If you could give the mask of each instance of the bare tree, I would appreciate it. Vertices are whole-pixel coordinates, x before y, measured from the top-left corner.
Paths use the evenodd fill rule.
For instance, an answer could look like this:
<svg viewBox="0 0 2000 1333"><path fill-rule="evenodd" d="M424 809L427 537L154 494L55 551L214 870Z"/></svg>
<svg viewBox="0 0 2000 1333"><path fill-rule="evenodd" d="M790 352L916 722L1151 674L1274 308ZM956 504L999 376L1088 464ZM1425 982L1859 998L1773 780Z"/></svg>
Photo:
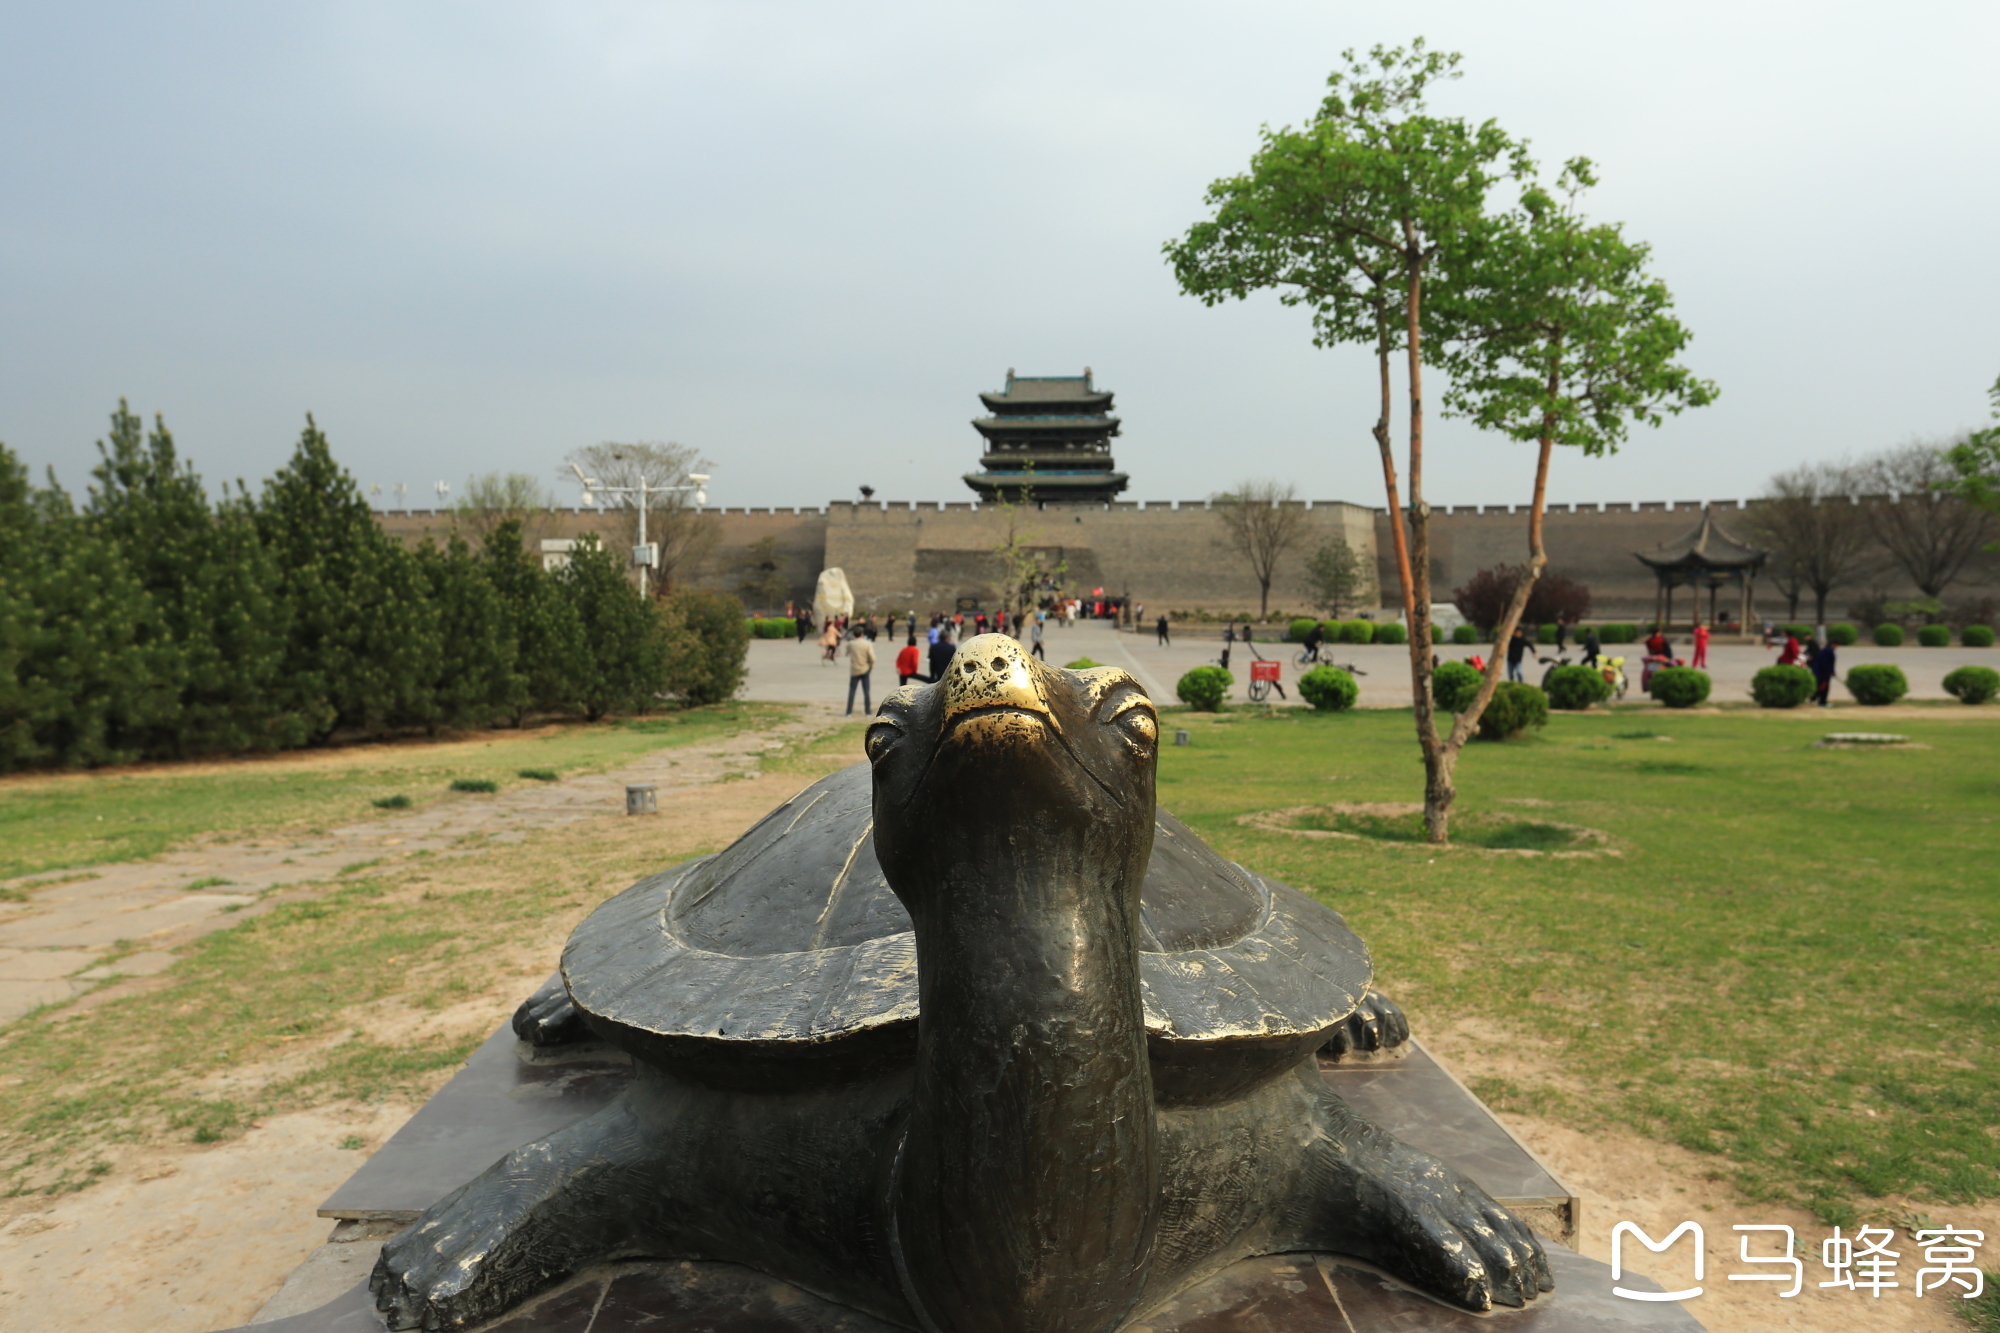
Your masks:
<svg viewBox="0 0 2000 1333"><path fill-rule="evenodd" d="M997 563L1002 609L1008 611L1012 636L1020 639L1027 616L1038 604L1043 583L1059 584L1067 570L1067 561L1058 557L1059 548L1033 544L1045 534L1041 528L1023 528L1024 515L1032 512L1033 488L1024 488L1019 503L1001 500L992 505L1006 516L1006 538L991 548Z"/></svg>
<svg viewBox="0 0 2000 1333"><path fill-rule="evenodd" d="M656 571L658 595L671 595L676 582L695 578L720 537L715 516L703 513L693 503L691 490L669 490L647 498L647 539L658 547ZM574 450L565 457L566 466L573 466L608 487L637 487L643 476L648 487L686 487L691 474L705 471L713 465L693 448L669 442L605 443ZM639 498L634 495L615 495L616 535L626 549L637 544Z"/></svg>
<svg viewBox="0 0 2000 1333"><path fill-rule="evenodd" d="M1805 465L1772 476L1763 499L1749 514L1749 527L1755 538L1773 548L1772 573L1789 603L1788 615L1796 617L1800 594L1809 587L1815 598L1814 623L1825 623L1828 598L1834 587L1866 572L1871 562L1871 533L1868 513L1856 496L1862 486L1860 473L1850 464L1825 462Z"/></svg>
<svg viewBox="0 0 2000 1333"><path fill-rule="evenodd" d="M1963 440L1944 442L1915 441L1867 459L1863 471L1870 494L1862 508L1874 537L1925 596L1934 599L1957 577L1967 560L1994 536L1995 515L1969 504L1951 489L1961 478L1946 451Z"/></svg>
<svg viewBox="0 0 2000 1333"><path fill-rule="evenodd" d="M1283 558L1300 543L1307 529L1307 513L1297 501L1297 486L1268 479L1242 481L1234 490L1212 496L1212 506L1224 528L1216 543L1246 559L1260 588L1260 618L1268 612L1269 591Z"/></svg>
<svg viewBox="0 0 2000 1333"><path fill-rule="evenodd" d="M790 586L790 579L786 567L791 552L774 536L766 536L748 544L738 565L738 594L747 606L761 610L768 610L776 607Z"/></svg>
<svg viewBox="0 0 2000 1333"><path fill-rule="evenodd" d="M482 547L500 525L511 520L520 522L523 543L534 547L546 530L555 502L554 494L529 474L494 472L471 476L453 512L456 523L470 531Z"/></svg>

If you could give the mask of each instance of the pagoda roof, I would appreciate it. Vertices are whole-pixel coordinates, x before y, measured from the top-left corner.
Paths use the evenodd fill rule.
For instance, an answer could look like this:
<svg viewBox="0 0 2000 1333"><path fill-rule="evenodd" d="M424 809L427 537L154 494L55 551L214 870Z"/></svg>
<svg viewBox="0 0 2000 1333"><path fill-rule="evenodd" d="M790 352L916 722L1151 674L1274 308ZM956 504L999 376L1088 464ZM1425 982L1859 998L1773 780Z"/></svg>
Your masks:
<svg viewBox="0 0 2000 1333"><path fill-rule="evenodd" d="M1109 410L1114 394L1094 388L1091 370L1087 366L1082 376L1038 377L1019 377L1009 368L1005 389L999 393L981 393L980 397L990 410L1001 412L1027 405L1044 406L1077 406L1094 413Z"/></svg>
<svg viewBox="0 0 2000 1333"><path fill-rule="evenodd" d="M1681 538L1659 545L1653 552L1634 552L1637 559L1655 570L1720 569L1757 569L1766 561L1770 552L1746 544L1728 533L1716 521L1708 506L1704 505L1699 523Z"/></svg>
<svg viewBox="0 0 2000 1333"><path fill-rule="evenodd" d="M991 437L995 435L1012 436L1067 433L1087 433L1100 436L1119 434L1121 424L1119 418L1102 415L1047 414L1049 415L988 417L973 419L971 423L981 434Z"/></svg>

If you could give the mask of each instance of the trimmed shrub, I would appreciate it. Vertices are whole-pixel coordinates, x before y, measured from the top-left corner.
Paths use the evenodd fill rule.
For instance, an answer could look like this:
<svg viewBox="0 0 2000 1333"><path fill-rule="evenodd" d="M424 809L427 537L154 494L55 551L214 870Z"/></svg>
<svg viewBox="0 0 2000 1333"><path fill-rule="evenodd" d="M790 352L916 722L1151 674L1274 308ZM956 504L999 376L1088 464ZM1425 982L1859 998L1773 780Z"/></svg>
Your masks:
<svg viewBox="0 0 2000 1333"><path fill-rule="evenodd" d="M1852 623L1840 622L1827 625L1827 639L1836 646L1851 646L1858 642L1858 631Z"/></svg>
<svg viewBox="0 0 2000 1333"><path fill-rule="evenodd" d="M1536 640L1537 644L1552 645L1557 642L1558 626L1554 624L1542 624L1536 630Z"/></svg>
<svg viewBox="0 0 2000 1333"><path fill-rule="evenodd" d="M559 780L559 773L555 770L543 768L524 768L517 771L517 776L523 778L546 782L554 782Z"/></svg>
<svg viewBox="0 0 2000 1333"><path fill-rule="evenodd" d="M1567 711L1581 711L1609 697L1612 687L1599 671L1582 665L1557 666L1543 683L1550 707Z"/></svg>
<svg viewBox="0 0 2000 1333"><path fill-rule="evenodd" d="M1983 704L2000 692L2000 673L1990 668L1969 665L1957 668L1943 678L1943 689L1967 705Z"/></svg>
<svg viewBox="0 0 2000 1333"><path fill-rule="evenodd" d="M731 594L684 586L660 610L657 622L657 650L663 658L664 691L676 696L685 707L708 706L734 697L747 677L747 636L740 601Z"/></svg>
<svg viewBox="0 0 2000 1333"><path fill-rule="evenodd" d="M1927 624L1918 629L1918 644L1924 647L1947 647L1950 643L1950 628L1940 624Z"/></svg>
<svg viewBox="0 0 2000 1333"><path fill-rule="evenodd" d="M1353 707L1358 698L1359 688L1353 677L1344 671L1329 665L1319 665L1300 676L1297 683L1300 695L1318 711L1341 711Z"/></svg>
<svg viewBox="0 0 2000 1333"><path fill-rule="evenodd" d="M1814 696L1816 689L1816 682L1810 671L1800 665L1768 666L1755 673L1751 686L1751 694L1756 703L1765 708L1794 708Z"/></svg>
<svg viewBox="0 0 2000 1333"><path fill-rule="evenodd" d="M1461 712L1470 705L1480 686L1482 674L1465 662L1447 661L1436 667L1430 679L1433 699L1436 708L1449 713Z"/></svg>
<svg viewBox="0 0 2000 1333"><path fill-rule="evenodd" d="M1598 631L1600 644L1629 644L1637 641L1639 636L1637 625L1629 623L1608 623L1600 626Z"/></svg>
<svg viewBox="0 0 2000 1333"><path fill-rule="evenodd" d="M1087 657L1081 657L1063 665L1064 669L1079 671L1099 668L1105 665Z"/></svg>
<svg viewBox="0 0 2000 1333"><path fill-rule="evenodd" d="M1906 636L1900 625L1884 623L1876 626L1873 632L1873 642L1878 646L1894 647L1902 645Z"/></svg>
<svg viewBox="0 0 2000 1333"><path fill-rule="evenodd" d="M1287 632L1288 641L1296 643L1302 643L1313 628L1318 622L1311 618L1302 617L1290 620Z"/></svg>
<svg viewBox="0 0 2000 1333"><path fill-rule="evenodd" d="M1451 642L1460 645L1469 645L1477 643L1479 639L1477 628L1469 623L1461 623L1451 631Z"/></svg>
<svg viewBox="0 0 2000 1333"><path fill-rule="evenodd" d="M1517 682L1503 681L1497 687L1478 723L1479 734L1484 739L1499 741L1515 736L1532 727L1537 728L1544 726L1548 718L1548 699L1540 688Z"/></svg>
<svg viewBox="0 0 2000 1333"><path fill-rule="evenodd" d="M1863 705L1880 706L1895 702L1908 692L1907 679L1898 666L1877 664L1852 666L1846 673L1845 684L1855 699Z"/></svg>
<svg viewBox="0 0 2000 1333"><path fill-rule="evenodd" d="M788 619L760 618L749 618L745 623L751 637L759 639L783 639L793 637L797 631L796 621Z"/></svg>
<svg viewBox="0 0 2000 1333"><path fill-rule="evenodd" d="M1968 624L1961 630L1961 642L1964 646L1985 648L1994 646L1995 632L1991 626L1980 624Z"/></svg>
<svg viewBox="0 0 2000 1333"><path fill-rule="evenodd" d="M1373 635L1373 642L1377 644L1392 645L1407 644L1408 634L1406 627L1400 622L1383 622L1375 625Z"/></svg>
<svg viewBox="0 0 2000 1333"><path fill-rule="evenodd" d="M376 808L390 810L409 809L412 804L411 798L405 794L396 794L391 796L375 799L370 803Z"/></svg>
<svg viewBox="0 0 2000 1333"><path fill-rule="evenodd" d="M1197 711L1218 712L1234 683L1233 674L1219 666L1206 665L1195 668L1184 674L1177 683L1176 692L1178 697Z"/></svg>
<svg viewBox="0 0 2000 1333"><path fill-rule="evenodd" d="M1777 632L1782 636L1796 637L1802 641L1814 635L1815 631L1813 626L1795 623L1782 623L1776 626Z"/></svg>
<svg viewBox="0 0 2000 1333"><path fill-rule="evenodd" d="M1705 671L1688 667L1667 667L1654 672L1649 687L1649 694L1669 708L1686 708L1694 706L1708 699L1712 686L1712 680Z"/></svg>
<svg viewBox="0 0 2000 1333"><path fill-rule="evenodd" d="M1373 641L1375 629L1373 622L1356 619L1339 622L1338 642L1348 644L1367 644Z"/></svg>
<svg viewBox="0 0 2000 1333"><path fill-rule="evenodd" d="M488 779L472 779L460 778L452 781L449 785L450 791L468 793L494 793L499 790L498 782Z"/></svg>

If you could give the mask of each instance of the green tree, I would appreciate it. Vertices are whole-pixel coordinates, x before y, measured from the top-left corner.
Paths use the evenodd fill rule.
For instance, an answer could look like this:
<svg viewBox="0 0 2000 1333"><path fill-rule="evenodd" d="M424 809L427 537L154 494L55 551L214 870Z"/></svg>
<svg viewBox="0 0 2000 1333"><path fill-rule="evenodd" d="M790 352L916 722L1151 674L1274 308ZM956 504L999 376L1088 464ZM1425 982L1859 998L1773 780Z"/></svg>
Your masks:
<svg viewBox="0 0 2000 1333"><path fill-rule="evenodd" d="M517 525L501 524L480 551L485 572L498 597L500 617L511 627L516 647L515 669L507 704L508 715L518 728L529 711L550 712L574 708L577 700L576 670L586 653L582 628L574 605L536 556L524 550Z"/></svg>
<svg viewBox="0 0 2000 1333"><path fill-rule="evenodd" d="M1990 513L2000 513L2000 377L1989 389L1992 424L1969 433L1945 452L1953 475L1947 485L1954 494L1975 507ZM1987 546L1990 551L2000 546Z"/></svg>
<svg viewBox="0 0 2000 1333"><path fill-rule="evenodd" d="M415 564L424 581L424 591L434 611L439 640L434 675L420 695L423 721L429 732L489 725L500 716L509 715L524 687L517 674L516 626L492 582L462 537L454 534L442 549L427 540L414 554Z"/></svg>
<svg viewBox="0 0 2000 1333"><path fill-rule="evenodd" d="M1372 584L1361 559L1342 538L1332 538L1318 546L1306 557L1304 579L1310 603L1324 615L1338 618L1365 598Z"/></svg>
<svg viewBox="0 0 2000 1333"><path fill-rule="evenodd" d="M383 533L351 476L333 459L326 438L309 415L292 459L267 482L256 504L257 528L278 569L281 594L291 611L284 670L291 708L305 718L313 741L324 741L339 727L379 730L390 726L428 723L434 714L428 690L436 679L442 649L434 610L412 556Z"/></svg>
<svg viewBox="0 0 2000 1333"><path fill-rule="evenodd" d="M79 518L69 497L51 480L47 490L34 490L16 456L0 444L0 665L10 668L0 680L0 764L76 767L127 761L140 756L146 737L171 715L174 701L159 612L116 548Z"/></svg>
<svg viewBox="0 0 2000 1333"><path fill-rule="evenodd" d="M1424 369L1430 363L1454 372L1446 406L1510 436L1543 442L1529 524L1530 561L1540 573L1542 504L1550 446L1559 441L1600 450L1629 419L1643 419L1672 395L1641 373L1579 388L1578 371L1604 352L1668 362L1686 338L1651 300L1638 262L1619 269L1629 289L1612 298L1600 294L1617 230L1590 227L1538 189L1527 150L1493 123L1432 116L1424 107L1429 84L1456 76L1457 56L1430 51L1418 40L1410 49L1375 47L1364 62L1348 52L1314 121L1302 129L1266 130L1249 172L1212 183L1205 198L1215 212L1165 249L1184 291L1212 304L1267 289L1312 313L1316 346L1359 342L1375 353L1380 398L1373 433L1383 472L1395 562L1407 620L1415 721L1426 770L1426 825L1433 840L1446 841L1456 758L1493 691L1496 673L1446 734L1440 734L1431 692L1429 507L1424 495ZM1392 431L1395 361L1401 359L1406 391L1406 484L1399 476ZM1525 187L1524 204L1512 214L1493 206L1495 188L1509 180ZM1596 309L1600 304L1623 309L1623 322ZM1666 334L1664 350L1646 341Z"/></svg>
<svg viewBox="0 0 2000 1333"><path fill-rule="evenodd" d="M626 580L620 566L592 535L579 539L556 580L575 614L586 651L577 659L572 677L572 694L587 719L594 721L621 708L646 706L666 685L666 644L654 607Z"/></svg>
<svg viewBox="0 0 2000 1333"><path fill-rule="evenodd" d="M742 603L730 595L705 589L685 587L660 606L660 632L664 647L664 688L689 708L722 702L735 696L746 676L749 633Z"/></svg>
<svg viewBox="0 0 2000 1333"><path fill-rule="evenodd" d="M1210 505L1222 528L1216 544L1246 560L1260 589L1260 620L1268 613L1269 593L1281 563L1305 535L1308 515L1297 499L1296 485L1269 480L1245 480L1233 490L1212 496Z"/></svg>
<svg viewBox="0 0 2000 1333"><path fill-rule="evenodd" d="M175 705L135 739L149 758L277 749L304 742L303 718L286 708L281 687L289 610L278 594L278 572L262 545L247 502L227 498L212 508L201 479L181 461L162 418L143 440L141 421L121 399L108 441L102 441L86 516L90 528L117 550L160 614L155 668Z"/></svg>

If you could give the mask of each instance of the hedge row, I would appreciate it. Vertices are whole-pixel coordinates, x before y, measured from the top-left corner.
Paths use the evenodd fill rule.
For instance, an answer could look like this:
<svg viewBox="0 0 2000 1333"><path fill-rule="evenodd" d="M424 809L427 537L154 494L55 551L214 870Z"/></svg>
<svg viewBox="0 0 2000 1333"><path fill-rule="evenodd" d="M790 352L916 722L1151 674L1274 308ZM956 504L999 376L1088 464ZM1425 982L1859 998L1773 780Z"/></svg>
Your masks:
<svg viewBox="0 0 2000 1333"><path fill-rule="evenodd" d="M673 694L689 704L727 699L740 686L747 633L735 598L687 592L661 609L642 599L609 553L583 542L564 569L550 573L523 550L519 524L501 525L476 553L459 537L409 550L384 535L352 478L336 461L310 417L291 460L253 497L244 491L212 504L201 480L181 459L162 421L149 434L121 402L82 507L57 486L34 487L16 456L0 444L0 771L282 749L325 742L337 733L482 726L556 710L597 717Z"/></svg>
<svg viewBox="0 0 2000 1333"><path fill-rule="evenodd" d="M1402 644L1407 642L1407 631L1400 622L1378 622L1360 619L1339 621L1335 620L1316 621L1302 616L1289 622L1286 637L1289 642L1299 643L1304 641L1315 625L1319 627L1324 641L1353 644Z"/></svg>

